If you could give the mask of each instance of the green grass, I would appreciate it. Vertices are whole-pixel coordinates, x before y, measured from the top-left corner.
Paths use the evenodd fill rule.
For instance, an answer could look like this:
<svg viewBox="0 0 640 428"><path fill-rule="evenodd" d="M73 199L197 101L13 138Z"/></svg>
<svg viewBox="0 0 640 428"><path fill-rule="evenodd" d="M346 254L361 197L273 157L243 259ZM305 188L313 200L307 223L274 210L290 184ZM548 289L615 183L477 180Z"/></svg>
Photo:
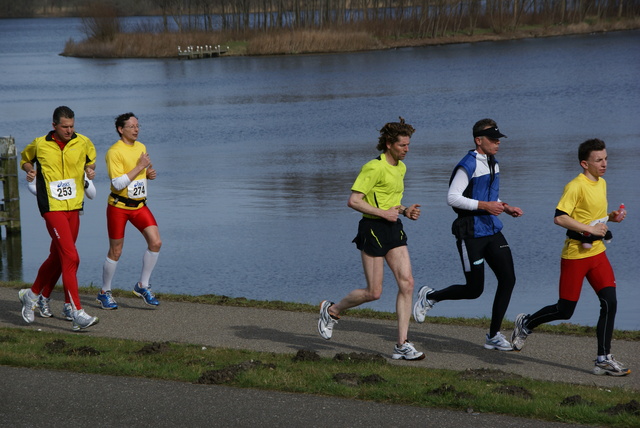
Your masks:
<svg viewBox="0 0 640 428"><path fill-rule="evenodd" d="M384 358L359 354L343 359L322 358L308 350L307 358L295 359L294 355L203 347L195 344L149 343L76 334L48 333L16 328L0 328L0 365L59 370L117 376L141 377L193 383L215 383L229 386L321 395L386 403L503 414L551 421L615 427L640 427L640 414L631 400L640 401L640 392L617 388L607 389L534 380L496 371L483 370L473 371L439 370L388 364ZM581 397L577 405L561 405L570 396ZM610 409L621 405L629 409L618 414ZM336 376L346 378L346 382L337 382Z"/></svg>

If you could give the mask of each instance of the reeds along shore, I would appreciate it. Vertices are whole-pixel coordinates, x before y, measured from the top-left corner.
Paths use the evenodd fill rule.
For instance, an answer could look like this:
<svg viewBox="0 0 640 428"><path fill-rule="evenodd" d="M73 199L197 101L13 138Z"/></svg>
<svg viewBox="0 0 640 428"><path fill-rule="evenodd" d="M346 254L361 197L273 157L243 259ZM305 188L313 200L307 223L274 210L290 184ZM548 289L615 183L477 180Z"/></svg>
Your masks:
<svg viewBox="0 0 640 428"><path fill-rule="evenodd" d="M176 58L178 53L178 47L214 45L231 46L225 55L267 55L361 51L384 48L383 44L366 32L345 31L301 30L294 32L282 31L258 34L247 40L238 41L226 32L204 32L200 31L185 33L119 33L109 40L104 41L91 39L80 42L68 41L62 54L64 56L99 58Z"/></svg>

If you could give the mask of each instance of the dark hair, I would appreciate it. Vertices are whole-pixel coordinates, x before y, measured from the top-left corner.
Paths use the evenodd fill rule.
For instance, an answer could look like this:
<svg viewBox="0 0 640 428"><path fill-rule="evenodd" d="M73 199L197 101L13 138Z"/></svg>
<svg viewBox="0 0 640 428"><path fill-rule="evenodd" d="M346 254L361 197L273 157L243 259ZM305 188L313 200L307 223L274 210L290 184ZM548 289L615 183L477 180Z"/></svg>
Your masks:
<svg viewBox="0 0 640 428"><path fill-rule="evenodd" d="M130 112L119 115L119 116L116 117L115 122L115 126L117 133L118 131L119 136L123 136L117 128L124 127L125 122L131 118L132 117L136 117L137 120L137 118L134 113Z"/></svg>
<svg viewBox="0 0 640 428"><path fill-rule="evenodd" d="M74 112L69 107L65 106L59 106L54 110L53 115L53 123L57 125L58 124L60 123L60 119L63 118L74 119Z"/></svg>
<svg viewBox="0 0 640 428"><path fill-rule="evenodd" d="M498 127L496 123L493 119L487 118L477 121L474 125L472 131L473 131L473 135L475 135L479 132L487 128L493 128Z"/></svg>
<svg viewBox="0 0 640 428"><path fill-rule="evenodd" d="M378 140L377 149L386 153L388 143L392 144L398 141L399 136L406 136L411 137L415 130L410 124L406 124L404 118L400 117L399 116L400 122L391 122L384 125L382 129L380 129L380 136Z"/></svg>
<svg viewBox="0 0 640 428"><path fill-rule="evenodd" d="M599 151L607 149L603 140L597 139L589 139L584 142L579 146L578 153L579 161L588 160L592 151Z"/></svg>

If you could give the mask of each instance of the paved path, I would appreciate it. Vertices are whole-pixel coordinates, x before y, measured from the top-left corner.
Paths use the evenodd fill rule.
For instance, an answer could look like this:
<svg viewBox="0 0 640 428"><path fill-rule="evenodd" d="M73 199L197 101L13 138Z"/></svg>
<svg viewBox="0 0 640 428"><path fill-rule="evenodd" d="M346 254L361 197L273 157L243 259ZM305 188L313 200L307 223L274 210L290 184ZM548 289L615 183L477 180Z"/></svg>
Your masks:
<svg viewBox="0 0 640 428"><path fill-rule="evenodd" d="M327 418L337 417L341 425L362 426L373 423L384 426L400 425L413 426L428 426L431 419L443 427L486 426L550 427L563 425L492 415L475 415L431 409L419 409L321 397L147 380L40 371L34 376L24 376L26 369L0 368L0 376L7 399L0 400L0 426L26 426L37 422L26 403L40 403L44 422L60 413L60 404L74 397L93 397L82 401L94 424L96 415L104 412L98 404L101 396L107 401L106 405L118 410L118 422L105 420L103 426L122 425L140 426L151 424L155 417L160 425L203 425L205 421L219 421L221 425L249 426L258 423L276 426L328 426L336 424ZM162 301L160 308L150 308L137 298L119 298L120 309L113 311L100 310L91 296L83 296L85 311L100 318L100 323L83 333L95 336L122 338L151 342L156 341L182 342L210 346L294 354L300 349L314 350L323 356L331 357L340 352L364 352L390 356L396 334L395 322L344 317L335 328L333 340L325 341L316 332L316 314ZM640 378L636 373L620 378L591 375L596 344L594 337L584 338L536 333L527 340L527 345L521 353L490 351L483 348L485 331L478 328L412 323L409 336L419 350L425 351L428 357L418 362L390 361L395 364L404 364L430 368L466 369L471 368L491 368L539 379L609 387L616 386L640 390ZM0 326L63 332L70 332L70 323L59 318L43 319L37 315L34 324L26 325L21 318L17 290L0 287ZM613 341L613 354L635 371L640 367L640 342ZM56 292L52 297L52 308L56 316L61 312L62 296ZM73 423L66 411L61 421ZM139 403L134 397L143 397L144 404ZM78 422L89 422L78 415ZM191 417L190 423L179 414ZM22 403L18 408L5 407ZM47 387L41 387L45 378Z"/></svg>

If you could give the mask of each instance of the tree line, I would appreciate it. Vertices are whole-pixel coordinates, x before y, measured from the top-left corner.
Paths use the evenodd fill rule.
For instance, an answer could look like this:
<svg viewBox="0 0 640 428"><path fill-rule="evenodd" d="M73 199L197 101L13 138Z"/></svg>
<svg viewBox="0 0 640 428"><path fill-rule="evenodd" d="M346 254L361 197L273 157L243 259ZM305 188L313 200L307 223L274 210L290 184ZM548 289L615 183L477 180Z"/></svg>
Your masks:
<svg viewBox="0 0 640 428"><path fill-rule="evenodd" d="M640 0L139 0L135 2L127 0L23 0L0 0L0 17L71 16L102 18L154 15L162 17L162 25L157 30L182 32L223 30L243 32L278 30L351 28L370 32L379 36L409 34L413 37L436 37L459 32L471 34L481 29L490 29L496 32L507 31L529 25L548 26L633 18L640 17Z"/></svg>

